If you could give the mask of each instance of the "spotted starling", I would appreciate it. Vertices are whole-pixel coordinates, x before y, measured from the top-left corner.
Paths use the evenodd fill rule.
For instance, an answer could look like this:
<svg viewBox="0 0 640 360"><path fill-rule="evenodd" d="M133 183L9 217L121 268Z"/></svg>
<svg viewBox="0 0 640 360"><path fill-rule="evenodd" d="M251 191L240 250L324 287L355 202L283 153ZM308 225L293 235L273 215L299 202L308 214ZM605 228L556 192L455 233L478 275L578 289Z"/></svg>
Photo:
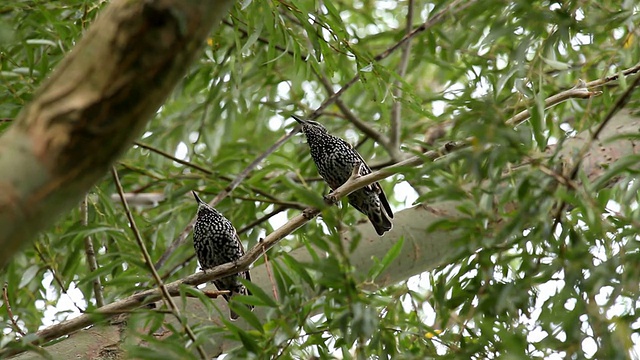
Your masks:
<svg viewBox="0 0 640 360"><path fill-rule="evenodd" d="M244 255L244 249L235 229L230 221L212 207L200 199L196 193L192 191L195 198L198 203L197 218L194 227L193 236L195 252L201 267L204 271L226 263L237 261L240 257ZM229 290L231 294L223 295L227 303L235 294L248 295L252 293L239 281L240 277L250 281L250 272L247 270L240 273L224 277L213 281L218 290ZM230 318L235 321L239 316L230 309ZM251 305L249 309L254 309Z"/></svg>
<svg viewBox="0 0 640 360"><path fill-rule="evenodd" d="M292 114L295 120L302 125L302 129L307 139L311 154L319 173L332 189L335 190L346 182L352 174L355 166L360 164L360 175L371 174L371 170L358 152L344 140L328 133L326 129L316 121L304 120ZM394 217L387 199L380 185L377 182L360 189L348 195L349 203L359 211L367 216L376 230L377 234L381 236L392 228L390 218Z"/></svg>

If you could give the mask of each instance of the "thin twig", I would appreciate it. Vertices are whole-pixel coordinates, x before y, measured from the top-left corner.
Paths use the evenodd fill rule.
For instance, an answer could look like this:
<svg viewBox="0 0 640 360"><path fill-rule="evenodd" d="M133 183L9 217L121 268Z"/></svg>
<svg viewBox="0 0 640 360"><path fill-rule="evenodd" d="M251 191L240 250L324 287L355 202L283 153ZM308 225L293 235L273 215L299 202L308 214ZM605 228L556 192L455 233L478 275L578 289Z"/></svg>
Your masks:
<svg viewBox="0 0 640 360"><path fill-rule="evenodd" d="M186 166L197 170L207 175L213 175L214 172L198 165L184 160L179 159L172 155L168 153L154 147L150 145L138 142L135 142L135 144L142 148L146 149L171 160L179 163ZM260 189L253 187L247 187L252 191L258 194L262 195L275 201L278 199ZM229 181L234 181L234 179L228 176L222 175L217 176L222 180ZM147 186L140 188L133 192L137 193L145 189Z"/></svg>
<svg viewBox="0 0 640 360"><path fill-rule="evenodd" d="M252 228L268 220L272 217L278 214L283 211L287 210L287 207L283 206L277 206L272 212L261 217L248 224L242 228L238 230L238 234L242 234L246 232ZM298 210L304 210L304 208L300 209Z"/></svg>
<svg viewBox="0 0 640 360"><path fill-rule="evenodd" d="M394 100L392 105L390 122L391 126L389 138L390 138L390 146L393 150L390 154L394 159L398 158L398 155L400 143L401 125L402 103L399 99L401 98L403 93L401 81L398 79L394 82L392 91ZM401 57L398 72L398 77L402 80L405 76L408 68L409 58L411 51L411 46L412 42L408 41L402 46ZM414 0L409 0L406 21L406 35L410 35L412 27L414 10Z"/></svg>
<svg viewBox="0 0 640 360"><path fill-rule="evenodd" d="M545 109L546 109L572 98L581 98L585 99L600 95L601 91L591 91L589 90L586 82L579 80L577 85L570 89L560 92L545 99ZM506 121L506 125L511 126L515 126L530 118L530 111L528 109L522 111Z"/></svg>
<svg viewBox="0 0 640 360"><path fill-rule="evenodd" d="M273 275L271 269L269 262L269 260L265 249L266 248L262 247L263 253L265 268L266 271L270 282L272 286L273 295L276 302L279 302L279 298L278 293ZM260 239L259 243L261 244L263 240L264 239Z"/></svg>
<svg viewBox="0 0 640 360"><path fill-rule="evenodd" d="M364 121L358 118L342 100L336 99L336 104L346 119L358 129L381 145L392 155L389 148L390 142L386 136L372 127ZM330 97L334 95L333 89L331 84L324 74L316 73L320 81Z"/></svg>
<svg viewBox="0 0 640 360"><path fill-rule="evenodd" d="M294 209L303 210L307 206L299 202L280 200L276 200L257 198L253 197L237 196L232 197L235 199L254 202L259 202L265 204L269 204L280 205L283 209L281 210L288 209Z"/></svg>
<svg viewBox="0 0 640 360"><path fill-rule="evenodd" d="M462 0L455 0L450 4L439 12L435 14L424 23L407 34L395 44L380 54L374 57L374 61L379 61L384 59L399 48L403 44L417 35L422 32L441 22L446 16L451 16L467 8L477 2L477 0L464 1ZM458 6L460 3L464 3L462 5Z"/></svg>
<svg viewBox="0 0 640 360"><path fill-rule="evenodd" d="M133 143L140 147L156 153L174 161L178 163L197 170L209 175L214 174L210 171L200 166L184 160L175 157L168 153L154 147L150 145L142 143L137 141Z"/></svg>
<svg viewBox="0 0 640 360"><path fill-rule="evenodd" d="M231 21L225 19L221 22L241 32L246 39L250 36L247 30L239 27L235 27ZM274 48L282 52L285 52L294 58L296 56L294 52L276 44ZM272 45L274 42L262 37L257 37L257 41L267 45ZM299 57L303 62L307 62L307 55L303 54L300 54Z"/></svg>
<svg viewBox="0 0 640 360"><path fill-rule="evenodd" d="M93 244L92 237L87 234L84 239L87 263L90 273L94 273L98 268L98 266ZM100 276L95 276L92 282L96 304L97 308L104 306L104 300ZM88 224L88 195L85 195L85 197L81 204L81 211L82 225L87 228Z"/></svg>
<svg viewBox="0 0 640 360"><path fill-rule="evenodd" d="M203 290L202 293L203 294L209 298L214 299L218 298L225 295L229 295L232 293L228 290L215 290L217 291L209 290ZM197 296L190 294L186 294L185 293L186 297L191 297L198 298Z"/></svg>
<svg viewBox="0 0 640 360"><path fill-rule="evenodd" d="M2 290L3 292L3 301L5 305L7 312L7 314L13 327L15 331L24 337L27 334L25 334L17 323L15 319L14 315L12 312L11 306L8 297L8 284L9 283L5 282Z"/></svg>
<svg viewBox="0 0 640 360"><path fill-rule="evenodd" d="M179 263L175 265L170 269L163 274L161 278L165 281L170 277L176 273L176 272L185 267L194 260L196 256L195 253L191 253L186 259Z"/></svg>
<svg viewBox="0 0 640 360"><path fill-rule="evenodd" d="M620 77L620 74L625 77L629 75L634 74L640 71L640 64L635 65L635 66L628 69L623 70L621 73L600 79L585 83L587 84L585 85L589 88L600 86L616 80Z"/></svg>
<svg viewBox="0 0 640 360"><path fill-rule="evenodd" d="M197 339L191 328L181 314L180 310L175 303L160 277L154 267L153 263L140 234L127 202L124 196L124 192L118 176L116 168L112 166L112 174L117 190L121 197L122 204L124 208L136 241L142 253L144 260L156 283L161 293L165 303L177 320L183 327L188 336L195 345L202 359L205 360L209 358L200 344L198 344Z"/></svg>
<svg viewBox="0 0 640 360"><path fill-rule="evenodd" d="M81 308L75 301L73 297L68 294L67 287L65 286L63 281L58 274L55 268L51 264L52 262L47 260L36 242L33 247L36 252L41 260L45 263L45 265L52 275L54 280L59 287L63 294L68 297L76 308L80 313L84 313L85 309Z"/></svg>
<svg viewBox="0 0 640 360"><path fill-rule="evenodd" d="M395 44L390 47L381 53L374 57L374 61L378 62L386 58L394 52L404 43L410 40L417 35L422 32L429 29L443 20L446 15L452 16L456 13L465 9L478 1L476 0L468 0L462 5L458 6L463 0L456 0L446 7L428 19L428 20L405 36ZM357 82L360 77L360 73L357 73L353 78L343 85L341 89L330 96L308 117L311 120L315 120L325 109L336 101L347 90Z"/></svg>

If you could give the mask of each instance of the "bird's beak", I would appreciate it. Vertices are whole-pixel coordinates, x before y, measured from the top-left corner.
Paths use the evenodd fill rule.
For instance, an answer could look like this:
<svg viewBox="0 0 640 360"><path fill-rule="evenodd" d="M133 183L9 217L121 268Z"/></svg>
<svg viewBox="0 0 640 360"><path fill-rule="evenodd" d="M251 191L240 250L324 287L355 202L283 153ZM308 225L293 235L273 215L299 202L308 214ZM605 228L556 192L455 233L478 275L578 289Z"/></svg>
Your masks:
<svg viewBox="0 0 640 360"><path fill-rule="evenodd" d="M293 118L299 123L303 125L306 123L306 120L302 120L304 119L298 117L298 116L292 114L291 117Z"/></svg>
<svg viewBox="0 0 640 360"><path fill-rule="evenodd" d="M204 203L195 192L196 191L192 191L192 195L193 194L195 198L199 205L200 204L204 204Z"/></svg>

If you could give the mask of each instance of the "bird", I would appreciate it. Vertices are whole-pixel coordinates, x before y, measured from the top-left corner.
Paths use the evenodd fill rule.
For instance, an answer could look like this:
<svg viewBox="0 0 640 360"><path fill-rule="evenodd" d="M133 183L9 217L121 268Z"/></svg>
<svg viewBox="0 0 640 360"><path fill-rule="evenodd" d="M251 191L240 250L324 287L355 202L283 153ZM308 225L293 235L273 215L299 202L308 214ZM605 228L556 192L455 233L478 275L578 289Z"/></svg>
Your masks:
<svg viewBox="0 0 640 360"><path fill-rule="evenodd" d="M321 176L333 191L345 183L351 176L356 166L360 166L359 175L368 175L372 171L362 157L351 145L344 140L329 133L325 127L316 121L302 119L295 115L291 116L302 126L302 130L306 137L312 158ZM347 196L349 204L368 217L379 237L392 228L393 213L381 185L377 182L353 192Z"/></svg>
<svg viewBox="0 0 640 360"><path fill-rule="evenodd" d="M242 244L232 223L219 212L201 199L194 190L192 192L198 204L196 221L193 230L193 243L196 255L201 268L204 271L226 263L237 261L245 252ZM231 293L222 296L228 303L234 295L251 295L250 291L238 280L242 278L251 281L249 269L239 273L214 280L212 281L218 290L227 290ZM229 308L229 315L231 320L236 320L240 316ZM254 306L248 306L251 311Z"/></svg>

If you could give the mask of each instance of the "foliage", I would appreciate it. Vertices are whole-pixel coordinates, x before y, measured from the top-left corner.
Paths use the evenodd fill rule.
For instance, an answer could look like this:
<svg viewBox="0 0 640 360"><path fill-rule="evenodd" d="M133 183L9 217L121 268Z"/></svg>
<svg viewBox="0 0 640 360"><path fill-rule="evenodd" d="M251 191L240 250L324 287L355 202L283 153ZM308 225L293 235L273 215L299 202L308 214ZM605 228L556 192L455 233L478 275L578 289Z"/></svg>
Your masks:
<svg viewBox="0 0 640 360"><path fill-rule="evenodd" d="M440 356L447 358L615 358L638 357L632 347L639 342L638 291L637 186L631 166L612 166L609 177L621 179L617 185L603 189L585 179L577 191L562 186L543 169L557 169L558 158L546 159L536 165L510 172L512 166L529 162L538 152L598 123L627 86L602 87L603 95L589 100L574 99L544 110L543 99L583 80L599 79L635 65L640 57L636 38L638 5L609 1L477 1L447 8L452 2L404 1L241 1L209 40L197 62L151 122L140 142L178 157L182 163L135 145L116 164L126 192L164 194L165 199L152 207L134 207L134 217L152 258L157 260L191 220L197 205L187 194L195 188L209 201L252 161L294 127L289 113L309 114L329 98L322 78L337 90L357 74L361 78L339 98L354 115L375 131L389 135L394 104L401 104L400 148L408 155L446 142L472 138L472 146L437 162L412 169L381 182L397 210L408 206L398 184L405 181L420 194L419 202L458 201L466 220L439 222L438 228L456 228L457 238L446 241L458 251L449 264L391 287L373 290L366 286L376 276L359 274L349 262L347 253L358 250L340 248L336 229L356 224L363 217L351 208L330 209L269 251L279 302L256 288L246 301L270 310L265 320L243 313L253 328L244 330L231 323L194 327L198 340L223 330L244 345L228 354L239 358L265 356L292 358L420 358ZM117 190L108 176L89 195L88 225L83 225L81 209L72 212L14 259L0 276L8 285L8 300L22 330L29 332L69 314L62 304L73 298L75 311L95 309L92 280L99 275L107 303L120 299L149 284L150 277L121 206L110 198ZM0 81L0 131L4 130L103 7L103 2L73 0L63 2L21 1L0 5ZM217 208L234 222L248 248L305 206L317 204L328 190L320 180L301 137L294 137L262 162ZM346 111L332 104L320 119L332 132L351 141L372 165L402 160L354 127ZM130 320L147 330L139 335L154 352L126 346L134 357L195 356L187 336L177 335L158 341L151 334L161 326L164 314L142 311ZM444 19L411 39L407 74L401 74L402 48L379 62L375 57L403 39L409 4L413 4L414 28L444 10ZM158 272L168 281L184 277L197 269L189 243L177 248ZM287 249L312 244L330 253L329 259L301 263L287 254ZM90 235L97 252L98 272L87 272L84 240ZM7 318L7 304L3 299L0 316L5 325L1 346L18 334ZM516 128L504 122L523 109L531 109L532 118ZM438 125L447 131L435 145L425 142L425 134ZM271 220L254 224L254 220L276 213ZM394 266L392 253L380 266ZM637 159L619 159L633 165Z"/></svg>

